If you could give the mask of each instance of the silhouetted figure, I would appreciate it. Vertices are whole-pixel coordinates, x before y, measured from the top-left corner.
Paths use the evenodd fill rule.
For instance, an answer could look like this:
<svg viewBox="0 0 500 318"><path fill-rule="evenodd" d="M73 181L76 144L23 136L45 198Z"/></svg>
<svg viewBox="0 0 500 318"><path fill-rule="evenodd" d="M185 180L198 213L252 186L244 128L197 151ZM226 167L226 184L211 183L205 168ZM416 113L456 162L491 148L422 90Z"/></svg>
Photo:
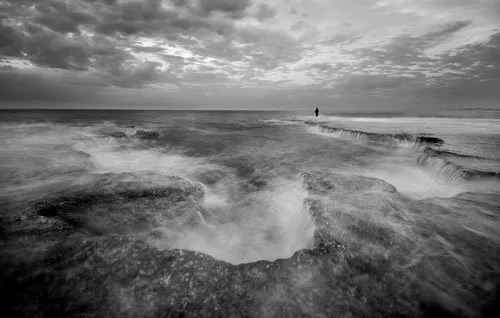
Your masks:
<svg viewBox="0 0 500 318"><path fill-rule="evenodd" d="M318 117L319 111L319 110L317 107L314 112L315 112L316 117Z"/></svg>

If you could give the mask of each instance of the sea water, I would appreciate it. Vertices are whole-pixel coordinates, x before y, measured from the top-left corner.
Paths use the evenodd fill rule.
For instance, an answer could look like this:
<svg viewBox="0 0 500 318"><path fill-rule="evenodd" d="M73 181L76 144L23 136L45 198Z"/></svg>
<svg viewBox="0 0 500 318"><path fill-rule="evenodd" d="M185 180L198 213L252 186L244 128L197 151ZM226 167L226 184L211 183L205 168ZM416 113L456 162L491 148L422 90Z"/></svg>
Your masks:
<svg viewBox="0 0 500 318"><path fill-rule="evenodd" d="M24 111L0 111L0 192L4 201L32 201L44 197L67 180L86 173L152 172L181 177L201 183L205 186L204 205L209 212L221 218L210 233L184 233L174 246L197 250L234 263L289 257L294 251L310 246L312 223L302 210L304 194L298 182L298 173L307 171L338 172L379 178L395 186L397 191L411 198L450 197L466 192L499 191L498 174L500 167L500 118L402 117L380 117L375 114L350 116L324 115L317 117L288 112L174 111ZM442 138L443 145L429 147L438 152L431 160L417 160L424 150L414 144L414 136L431 136ZM109 133L122 132L129 137L139 130L159 131L159 139L154 141L111 137ZM392 140L390 136L403 133L411 134L409 140ZM477 178L461 178L461 170L479 174ZM323 127L332 127L339 130L333 133ZM372 133L375 137L366 139L364 133ZM492 176L482 176L480 172L488 172Z"/></svg>
<svg viewBox="0 0 500 318"><path fill-rule="evenodd" d="M461 243L446 241L436 230L433 224L451 231L459 228L481 237L465 248L472 251L479 246L500 246L499 200L490 199L500 196L500 118L498 112L472 118L471 114L409 117L400 115L374 114L337 114L314 116L297 112L168 111L50 110L0 111L0 196L3 218L15 216L26 205L69 191L67 187L88 174L150 173L181 177L203 186L204 194L202 205L206 214L198 214L203 227L177 228L170 226L166 220L158 220L157 231L166 235L144 241L158 250L173 248L194 250L234 264L291 257L297 250L313 248L314 222L303 205L307 194L300 184L299 173L311 171L358 175L380 179L392 185L410 203L401 209L401 220L387 217L376 207L369 219L392 228L411 240L412 232L429 240L415 242L417 248L406 257L411 261L391 265L408 271L427 256L452 258L461 264L470 277L497 277L500 269L496 258L485 261L489 273L471 267L474 260ZM158 132L158 138L132 138L140 130ZM495 279L485 278L475 283L490 289ZM414 211L415 202L420 206L430 206L433 211ZM334 226L339 233L349 233L342 228L350 225L339 223ZM456 288L456 281L444 281L445 286ZM436 253L431 244L438 244L443 252ZM357 243L355 238L345 238L347 242ZM365 253L375 253L366 246ZM441 209L448 211L444 217Z"/></svg>

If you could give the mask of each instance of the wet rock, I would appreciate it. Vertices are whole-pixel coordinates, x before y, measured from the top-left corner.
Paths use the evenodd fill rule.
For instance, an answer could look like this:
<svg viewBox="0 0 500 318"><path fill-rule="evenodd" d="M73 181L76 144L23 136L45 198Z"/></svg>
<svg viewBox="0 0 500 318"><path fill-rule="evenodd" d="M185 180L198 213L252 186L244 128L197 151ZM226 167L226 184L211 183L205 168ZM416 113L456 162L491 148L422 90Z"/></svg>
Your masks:
<svg viewBox="0 0 500 318"><path fill-rule="evenodd" d="M116 132L110 132L106 134L108 136L114 138L127 138L127 136L124 132L118 131L114 131Z"/></svg>
<svg viewBox="0 0 500 318"><path fill-rule="evenodd" d="M403 223L398 209L402 206L400 197L393 186L382 180L368 177L337 174L333 173L310 172L301 174L301 181L303 186L310 195L305 204L316 226L315 237L315 246L321 244L328 249L337 249L339 245L348 246L352 249L361 249L367 244L378 246L382 251L387 249L394 244L397 239L403 242L408 241L394 230L390 225Z"/></svg>
<svg viewBox="0 0 500 318"><path fill-rule="evenodd" d="M336 137L355 141L372 142L385 144L389 146L392 146L401 142L408 142L414 140L414 136L407 133L389 134L370 132L344 128L333 127L329 125L323 124L319 124L316 122L305 121L304 124L313 126L317 128L324 133L331 134Z"/></svg>
<svg viewBox="0 0 500 318"><path fill-rule="evenodd" d="M84 230L94 234L107 234L111 233L128 234L136 234L142 231L158 226L159 222L170 222L182 226L192 225L197 223L203 191L202 186L177 177L171 177L155 174L124 174L109 174L85 176L78 180L78 184L64 195L54 197L38 202L31 207L29 213L60 220L78 229Z"/></svg>
<svg viewBox="0 0 500 318"><path fill-rule="evenodd" d="M444 144L444 141L441 139L436 137L426 136L420 136L416 138L415 143L416 144L421 145L440 146Z"/></svg>
<svg viewBox="0 0 500 318"><path fill-rule="evenodd" d="M311 172L309 173L302 173L300 176L302 184L308 192L315 194L353 193L360 192L387 193L391 194L396 192L395 187L384 181L379 179L361 176L357 176L318 172Z"/></svg>
<svg viewBox="0 0 500 318"><path fill-rule="evenodd" d="M138 240L118 235L97 238L78 236L61 242L45 253L42 259L24 268L11 268L4 279L4 286L12 291L3 298L13 305L11 313L15 315L66 316L70 315L107 317L212 316L286 317L346 315L359 315L378 306L377 301L396 292L391 282L384 283L384 292L374 295L367 301L360 293L360 285L367 291L382 283L366 279L363 272L372 271L381 274L376 267L356 258L318 251L299 251L290 258L271 262L263 261L239 265L231 265L201 253L175 249L161 252ZM380 307L381 313L411 313L411 304L405 303L406 309L395 302L389 312Z"/></svg>
<svg viewBox="0 0 500 318"><path fill-rule="evenodd" d="M159 132L154 131L150 131L138 130L133 136L134 138L150 140L155 140L159 138Z"/></svg>
<svg viewBox="0 0 500 318"><path fill-rule="evenodd" d="M495 179L500 179L500 171L495 171L479 170L472 167L479 164L494 169L498 169L498 161L491 159L473 155L468 155L456 153L449 151L442 151L434 149L430 147L425 147L418 152L417 159L417 163L420 165L429 167L438 175L449 182L458 182L470 180Z"/></svg>
<svg viewBox="0 0 500 318"><path fill-rule="evenodd" d="M10 306L6 311L9 316L71 316L124 317L205 316L292 317L313 316L318 317L354 315L376 312L381 316L418 314L419 309L417 300L398 300L397 295L400 284L407 284L403 279L390 277L383 279L389 272L384 259L376 256L369 259L355 255L333 236L326 226L316 232L314 250L300 250L288 259L232 265L199 252L176 249L159 250L145 243L137 233L154 221L152 214L160 214L171 222L182 226L203 194L201 187L182 179L158 175L106 174L99 176L82 177L65 196L39 202L30 209L31 214L20 222L36 224L48 220L48 226L41 231L51 232L51 239L42 250L22 249L23 255L19 256L20 242L11 240L7 243L0 259L2 287L7 292L0 295ZM22 246L34 246L40 236L33 235L25 238ZM330 221L327 209L317 215ZM62 225L65 232L57 232L57 228Z"/></svg>
<svg viewBox="0 0 500 318"><path fill-rule="evenodd" d="M434 211L429 208L436 200L420 201L405 207L417 210L418 214L407 217L401 203L407 199L397 193L394 187L378 179L329 173L310 172L300 175L309 196L304 202L316 225L314 249L297 251L290 258L233 265L198 252L179 249L159 250L147 244L131 231L109 231L97 236L89 226L84 233L66 222L67 214L87 214L99 220L100 205L107 204L106 213L119 214L108 209L121 209L121 217L133 221L112 220L119 227L127 228L128 224L144 222L135 213L146 208L178 225L184 222L203 195L202 187L186 180L158 175L109 174L83 177L70 188L66 196L48 200L33 207L27 217L12 222L6 229L11 238L3 242L0 262L1 299L7 304L3 311L10 317L22 316L139 317L199 316L208 317L270 317L393 316L420 317L430 313L442 313L441 309L474 317L473 311L462 311L461 307L449 302L450 297L440 290L440 280L448 274L441 271L438 276L431 276L439 268L460 274L460 264L446 257L425 259L417 249L425 244L413 244L412 240L421 240L423 235L406 226ZM38 249L39 235L14 235L12 229L21 225L46 226L41 232L51 233L52 242ZM447 218L454 215L443 210L442 224L428 221L432 231L451 241L460 239L451 236ZM487 200L496 206L499 200L493 195L476 198L468 193L453 199L472 202L458 213L471 213L477 200ZM462 297L479 309L472 296L466 294ZM424 281L438 283L425 289L420 287ZM462 293L460 284L452 291L454 295ZM487 277L490 285L495 286L495 277ZM478 254L476 258L486 262L487 258ZM496 307L490 306L484 310L494 311ZM412 262L400 256L403 252ZM146 223L155 219L148 216ZM436 267L443 262L448 266Z"/></svg>

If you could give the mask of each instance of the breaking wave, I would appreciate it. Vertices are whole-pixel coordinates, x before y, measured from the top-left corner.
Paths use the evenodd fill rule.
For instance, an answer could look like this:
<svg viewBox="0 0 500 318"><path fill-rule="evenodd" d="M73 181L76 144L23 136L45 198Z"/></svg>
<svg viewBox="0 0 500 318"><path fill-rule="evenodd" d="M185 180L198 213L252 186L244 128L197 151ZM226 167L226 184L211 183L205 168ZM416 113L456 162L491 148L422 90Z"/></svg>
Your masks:
<svg viewBox="0 0 500 318"><path fill-rule="evenodd" d="M426 147L417 152L417 163L422 166L431 167L435 173L450 182L458 182L466 180L472 180L496 178L496 179L500 178L500 172L496 171L485 171L477 169L465 167L460 164L452 161L455 159L471 159L475 161L490 162L495 163L494 160L477 156L470 156L456 153L449 151L442 151L434 149L430 147Z"/></svg>
<svg viewBox="0 0 500 318"><path fill-rule="evenodd" d="M323 124L318 125L314 123L306 122L307 125L316 126L320 132L330 134L335 137L360 142L369 142L382 143L388 145L393 146L397 145L401 143L406 143L410 142L414 140L414 136L405 133L399 134L374 133L351 129L342 128L338 128Z"/></svg>
<svg viewBox="0 0 500 318"><path fill-rule="evenodd" d="M500 161L475 155L469 155L438 149L445 144L443 139L434 136L424 135L416 135L408 133L378 133L346 128L333 127L333 126L316 122L304 121L303 123L309 127L311 132L360 143L375 144L391 147L405 147L409 149L416 159L417 164L429 169L436 175L450 183L488 179L500 179L500 170L495 170L496 166L500 166ZM475 168L478 166L484 168ZM490 169L494 166L494 170Z"/></svg>

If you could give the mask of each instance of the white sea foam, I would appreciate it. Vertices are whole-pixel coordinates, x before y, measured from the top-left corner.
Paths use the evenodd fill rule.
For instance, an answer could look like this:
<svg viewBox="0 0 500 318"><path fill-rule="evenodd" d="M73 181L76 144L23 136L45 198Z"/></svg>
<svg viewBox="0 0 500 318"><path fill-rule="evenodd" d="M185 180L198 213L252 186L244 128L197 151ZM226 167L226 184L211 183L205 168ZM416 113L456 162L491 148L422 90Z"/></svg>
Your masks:
<svg viewBox="0 0 500 318"><path fill-rule="evenodd" d="M290 257L295 251L306 248L311 248L313 243L314 226L308 213L304 210L303 201L306 194L296 181L276 180L269 190L255 193L245 198L244 202L235 202L227 198L217 197L214 202L214 194L209 194L209 199L205 202L205 206L214 216L215 220L207 221L203 220L206 226L178 232L173 235L170 232L168 243L175 247L194 250L206 253L215 257L235 264L261 260L272 260ZM152 243L161 248L168 242L157 241Z"/></svg>
<svg viewBox="0 0 500 318"><path fill-rule="evenodd" d="M310 116L301 116L299 117L292 117L288 119L289 121L302 122L311 121L320 124L329 124L336 125L340 127L377 132L404 132L420 134L425 133L430 133L440 135L454 135L458 133L459 135L473 134L496 135L500 133L500 119L470 118L452 118L430 117L408 117L388 118L366 117L351 117L329 116L314 117Z"/></svg>
<svg viewBox="0 0 500 318"><path fill-rule="evenodd" d="M416 199L421 199L433 197L452 197L473 187L466 184L451 184L446 181L435 176L427 172L420 167L408 165L397 165L393 163L381 164L369 169L359 171L360 174L370 177L381 179L395 186L398 192L402 193Z"/></svg>
<svg viewBox="0 0 500 318"><path fill-rule="evenodd" d="M77 142L72 148L89 154L98 172L111 172L115 173L126 172L155 172L170 175L188 177L192 175L196 172L205 169L212 169L216 166L204 162L204 160L185 156L174 150L154 149L138 149L131 147L125 146L122 142L112 138L102 138L82 141ZM128 145L133 141L127 141Z"/></svg>

